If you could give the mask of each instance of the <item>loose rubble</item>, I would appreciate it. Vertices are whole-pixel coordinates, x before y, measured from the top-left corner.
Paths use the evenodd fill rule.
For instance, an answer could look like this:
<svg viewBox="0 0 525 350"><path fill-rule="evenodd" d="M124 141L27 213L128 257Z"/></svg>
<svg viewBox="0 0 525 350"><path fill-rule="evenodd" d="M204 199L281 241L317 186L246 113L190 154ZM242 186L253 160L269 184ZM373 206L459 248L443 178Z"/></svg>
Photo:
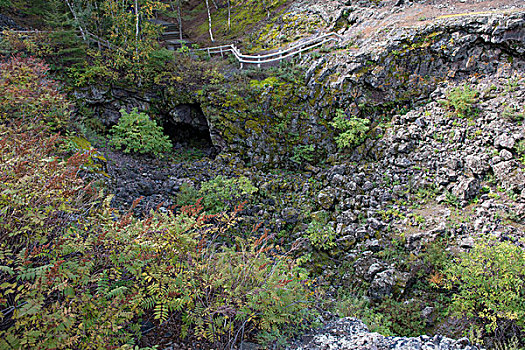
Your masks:
<svg viewBox="0 0 525 350"><path fill-rule="evenodd" d="M369 350L390 349L394 350L399 349L436 350L479 350L480 348L470 345L467 338L463 338L458 340L454 340L438 335L432 337L428 336L421 336L412 338L394 337L386 337L379 334L370 332L364 323L356 319L350 318L345 318L330 323L323 328L319 333L314 335L312 339L305 344L298 347L293 347L294 350Z"/></svg>

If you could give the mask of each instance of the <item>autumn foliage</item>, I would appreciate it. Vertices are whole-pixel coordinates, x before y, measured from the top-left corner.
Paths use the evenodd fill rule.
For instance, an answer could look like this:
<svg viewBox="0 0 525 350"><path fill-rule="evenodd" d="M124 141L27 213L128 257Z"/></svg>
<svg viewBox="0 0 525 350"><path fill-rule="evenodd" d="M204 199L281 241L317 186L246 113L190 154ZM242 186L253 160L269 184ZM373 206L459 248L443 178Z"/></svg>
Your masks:
<svg viewBox="0 0 525 350"><path fill-rule="evenodd" d="M69 119L69 109L70 105L64 94L60 93L56 82L48 77L49 66L39 60L31 58L14 57L0 64L0 106L0 121L11 121L18 122L33 126L46 125L56 129L64 127Z"/></svg>
<svg viewBox="0 0 525 350"><path fill-rule="evenodd" d="M109 206L110 198L79 177L79 171L88 160L89 154L68 154L63 152L63 137L50 131L51 119L69 108L68 100L54 89L55 83L46 76L47 67L37 60L16 58L2 65L2 91L10 94L10 104L1 102L2 118L0 125L0 349L112 349L151 345L149 336L157 343L190 339L210 348L229 348L243 340L256 338L268 341L291 334L306 326L312 314L307 306L312 300L308 277L292 257L272 245L273 237L255 227L250 239L235 237L239 208L231 213L211 216L203 214L200 203L185 207L178 212L156 213L145 219L134 218L130 213L120 213ZM23 94L25 98L17 98L15 91ZM143 325L153 325L149 331ZM228 236L229 246L223 243ZM40 87L34 81L44 84Z"/></svg>

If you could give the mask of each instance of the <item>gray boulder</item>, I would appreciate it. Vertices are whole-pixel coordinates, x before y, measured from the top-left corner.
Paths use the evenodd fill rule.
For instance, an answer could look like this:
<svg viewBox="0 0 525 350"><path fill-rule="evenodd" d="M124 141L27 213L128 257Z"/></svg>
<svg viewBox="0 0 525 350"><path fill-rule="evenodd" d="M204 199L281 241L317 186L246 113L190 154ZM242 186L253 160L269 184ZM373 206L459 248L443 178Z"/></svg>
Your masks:
<svg viewBox="0 0 525 350"><path fill-rule="evenodd" d="M384 349L403 350L481 350L476 346L470 345L467 338L456 340L437 335L432 337L424 335L417 337L410 338L406 337L387 337L376 333L370 332L365 324L360 320L353 318L342 318L328 324L320 331L302 344L291 347L289 349L298 350L380 350Z"/></svg>

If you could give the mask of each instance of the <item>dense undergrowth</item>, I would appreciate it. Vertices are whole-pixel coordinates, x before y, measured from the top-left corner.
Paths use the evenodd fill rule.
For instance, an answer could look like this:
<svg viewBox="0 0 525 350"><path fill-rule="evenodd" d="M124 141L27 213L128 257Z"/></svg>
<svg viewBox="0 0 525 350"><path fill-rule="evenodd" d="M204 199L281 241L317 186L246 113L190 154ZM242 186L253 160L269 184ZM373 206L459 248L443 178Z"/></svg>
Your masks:
<svg viewBox="0 0 525 350"><path fill-rule="evenodd" d="M256 227L252 232L240 223L238 202L258 192L247 177L228 179L218 176L196 188L184 187L177 200L186 207L178 212L154 213L142 220L110 208L108 194L79 177L92 163L90 151L69 154L66 139L54 132L67 130L71 105L50 77L46 65L35 59L15 58L2 63L0 74L1 169L0 198L0 308L0 348L92 348L148 345L143 336L151 324L156 334L202 343L215 348L228 348L244 339L273 343L306 328L313 315L311 281L299 262L321 275L324 261L333 261L332 250L337 248L336 234L327 217L307 212L306 206L300 208L310 252L286 252L272 244L275 238ZM73 64L62 61L66 55L58 38L43 32L32 38L7 33L3 42L9 44L9 52L45 58L65 83L81 87L99 83L163 88L175 97L183 88L202 103L207 115L231 133L223 135L228 142L263 133L275 144L285 145L285 156L291 155L294 171L309 163L322 166L324 154L316 148L321 139L310 139L293 128L292 118L306 123L312 119L305 108L296 108L305 93L301 72L291 65L264 72L253 70L226 77L208 62L195 60L186 51L175 56L155 44L145 47L139 60L124 52L90 50ZM437 324L451 316L468 319L472 339L491 338L506 344L508 336L524 334L524 249L488 239L489 243L478 243L471 252L455 255L448 251L449 242L430 243L419 257L412 256L398 236L381 256L401 271L411 273L411 286L382 301L371 301L365 294L369 286L353 274L351 262L343 262L339 270L355 279L332 294L336 301L324 303L342 316L360 316L372 329L388 335L415 336L432 330L416 311L429 304L437 309ZM348 119L330 109L336 116L331 126L341 131L336 140L341 149L354 147L366 139L369 121L355 117ZM470 113L477 94L465 86L450 92L443 104L458 116ZM292 177L274 182L257 196L293 197L299 186ZM231 120L243 120L246 128L237 130ZM312 198L322 186L312 180ZM287 237L297 232L284 228L280 235ZM131 144L129 150L142 151L142 144Z"/></svg>
<svg viewBox="0 0 525 350"><path fill-rule="evenodd" d="M148 322L153 323L159 335L167 329L178 329L179 333L171 337L192 339L213 347L229 347L243 339L257 338L263 342L293 334L306 325L313 314L308 306L313 297L306 271L300 268L291 256L273 246L273 238L256 227L247 237L232 238L231 232L237 225L240 207L229 213L210 215L203 213L201 203L184 207L175 214L153 212L147 219L138 220L129 213L120 214L108 206L109 197L78 176L90 157L90 152L65 154L64 138L50 129L48 111L31 109L27 115L24 109L29 100L22 99L19 103L8 102L18 112L4 116L0 129L1 140L0 231L0 303L1 307L0 348L56 348L116 348L126 345L141 344L141 326ZM19 67L17 79L0 80L6 90L24 84L33 70L39 66L45 77L45 65L32 59L14 58L1 65L2 73L14 66ZM69 108L66 98L54 102L58 111ZM225 245L225 236L231 243Z"/></svg>

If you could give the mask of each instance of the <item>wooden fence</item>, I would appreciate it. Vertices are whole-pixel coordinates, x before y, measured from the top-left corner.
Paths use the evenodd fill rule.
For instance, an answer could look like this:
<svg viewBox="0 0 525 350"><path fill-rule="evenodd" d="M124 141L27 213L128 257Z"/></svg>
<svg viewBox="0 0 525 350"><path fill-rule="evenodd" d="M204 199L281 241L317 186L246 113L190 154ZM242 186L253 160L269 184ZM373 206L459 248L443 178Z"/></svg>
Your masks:
<svg viewBox="0 0 525 350"><path fill-rule="evenodd" d="M276 62L299 54L300 56L304 52L323 45L329 42L339 42L343 38L336 33L332 32L323 35L292 46L284 50L280 50L276 52L263 55L243 55L235 45L226 45L196 49L192 51L206 51L210 57L213 54L219 54L224 55L224 53L231 52L240 64L242 69L245 64L255 64L260 68L262 64Z"/></svg>
<svg viewBox="0 0 525 350"><path fill-rule="evenodd" d="M343 38L336 33L332 32L305 41L291 46L291 47L272 53L260 55L243 55L235 45L225 45L191 50L194 51L205 51L210 56L213 54L221 54L221 56L230 51L240 64L241 70L244 66L244 64L256 64L259 68L263 64L277 62L295 55L300 55L304 52L323 45L329 42L340 42ZM84 30L85 38L86 40L97 44L99 48L103 47L107 49L116 50L120 48L101 38L89 32ZM34 31L15 31L13 32L24 34L47 32L45 31L32 30Z"/></svg>

